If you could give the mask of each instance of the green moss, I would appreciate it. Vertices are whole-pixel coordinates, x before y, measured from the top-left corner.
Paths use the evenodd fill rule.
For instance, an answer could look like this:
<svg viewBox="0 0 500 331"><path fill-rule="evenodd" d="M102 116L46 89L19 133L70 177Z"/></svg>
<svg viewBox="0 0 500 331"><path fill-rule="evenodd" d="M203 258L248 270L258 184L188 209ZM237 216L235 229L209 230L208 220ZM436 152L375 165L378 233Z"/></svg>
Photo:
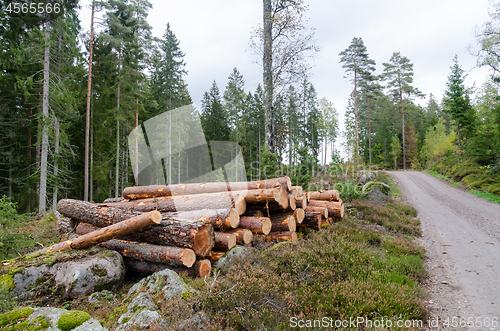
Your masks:
<svg viewBox="0 0 500 331"><path fill-rule="evenodd" d="M124 324L128 322L131 318L132 317L127 317L129 316L125 317L122 319L122 324Z"/></svg>
<svg viewBox="0 0 500 331"><path fill-rule="evenodd" d="M0 277L0 284L2 284L7 287L9 291L13 290L15 286L14 275L8 274Z"/></svg>
<svg viewBox="0 0 500 331"><path fill-rule="evenodd" d="M87 313L88 312L75 310L76 311L70 311L62 314L59 319L57 323L57 327L62 330L65 331L71 330L79 326L92 317Z"/></svg>
<svg viewBox="0 0 500 331"><path fill-rule="evenodd" d="M93 265L91 269L92 273L97 276L102 277L106 277L108 274L106 269L104 268L102 268L97 265Z"/></svg>
<svg viewBox="0 0 500 331"><path fill-rule="evenodd" d="M32 313L34 309L30 307L22 307L6 313L0 315L0 326L5 326L15 322L22 318L24 318L28 317Z"/></svg>
<svg viewBox="0 0 500 331"><path fill-rule="evenodd" d="M10 331L18 330L21 331L36 331L45 330L49 328L50 326L50 319L46 316L38 316L32 321L25 321L17 324L8 329Z"/></svg>

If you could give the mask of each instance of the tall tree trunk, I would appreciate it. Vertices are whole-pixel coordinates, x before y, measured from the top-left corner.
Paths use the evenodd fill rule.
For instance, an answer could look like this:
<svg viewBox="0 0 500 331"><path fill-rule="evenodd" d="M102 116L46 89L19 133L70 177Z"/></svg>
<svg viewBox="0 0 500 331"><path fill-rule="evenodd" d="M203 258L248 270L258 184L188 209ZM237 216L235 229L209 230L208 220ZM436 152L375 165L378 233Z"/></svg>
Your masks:
<svg viewBox="0 0 500 331"><path fill-rule="evenodd" d="M117 115L116 142L116 159L115 180L115 197L120 197L119 186L120 163L120 123L119 119L120 99L120 85L118 82L117 93Z"/></svg>
<svg viewBox="0 0 500 331"><path fill-rule="evenodd" d="M403 152L403 169L406 170L406 155L405 138L405 130L404 113L404 108L402 111L402 134Z"/></svg>
<svg viewBox="0 0 500 331"><path fill-rule="evenodd" d="M87 94L86 117L85 142L85 149L84 172L84 201L88 201L89 185L89 147L90 125L90 114L91 90L92 72L93 50L93 32L94 34L93 26L94 18L95 0L92 1L91 24L90 34L89 51L89 68L88 75Z"/></svg>
<svg viewBox="0 0 500 331"><path fill-rule="evenodd" d="M371 165L372 161L372 157L371 140L371 125L370 114L369 101L369 97L367 101L368 103L367 111L368 117L368 128L369 150L369 162Z"/></svg>
<svg viewBox="0 0 500 331"><path fill-rule="evenodd" d="M356 155L359 155L359 145L358 126L358 111L357 98L358 100L357 91L357 73L358 72L354 71L354 91L355 111L355 127L356 147Z"/></svg>
<svg viewBox="0 0 500 331"><path fill-rule="evenodd" d="M92 102L91 116L91 120L90 141L90 152L89 159L90 164L89 177L89 197L90 201L93 201L93 132L94 134L93 125L93 104Z"/></svg>
<svg viewBox="0 0 500 331"><path fill-rule="evenodd" d="M55 137L54 158L54 187L53 198L52 209L55 210L57 206L58 188L58 170L59 147L60 131L59 122L57 118L55 118Z"/></svg>
<svg viewBox="0 0 500 331"><path fill-rule="evenodd" d="M49 112L49 87L50 65L50 22L48 19L45 25L45 44L44 57L43 80L42 114L42 122L41 126L42 132L41 157L40 174L40 183L39 206L39 214L42 215L46 213L47 187L47 179L48 157L48 144L49 146L47 125Z"/></svg>
<svg viewBox="0 0 500 331"><path fill-rule="evenodd" d="M272 9L271 0L263 0L263 15L264 37L263 68L264 98L265 124L266 134L266 140L270 150L273 154L275 152L274 141L274 111L272 106L273 94L272 60L273 47L272 34Z"/></svg>

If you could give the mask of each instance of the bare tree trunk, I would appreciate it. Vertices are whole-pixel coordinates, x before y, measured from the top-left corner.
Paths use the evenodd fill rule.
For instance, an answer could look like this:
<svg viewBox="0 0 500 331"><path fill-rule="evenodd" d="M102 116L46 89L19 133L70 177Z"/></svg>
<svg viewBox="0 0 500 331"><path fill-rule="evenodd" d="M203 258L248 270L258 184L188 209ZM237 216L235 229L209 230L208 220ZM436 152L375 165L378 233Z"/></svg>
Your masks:
<svg viewBox="0 0 500 331"><path fill-rule="evenodd" d="M57 206L58 188L58 168L59 146L60 130L59 126L59 122L57 118L55 118L55 139L54 160L54 177L55 179L53 197L52 209L55 210Z"/></svg>
<svg viewBox="0 0 500 331"><path fill-rule="evenodd" d="M356 154L359 155L359 146L358 127L358 111L357 98L358 100L357 91L357 73L358 72L354 71L354 91L355 111L355 127L356 147Z"/></svg>
<svg viewBox="0 0 500 331"><path fill-rule="evenodd" d="M117 93L117 111L116 113L117 117L116 122L117 120L116 143L116 153L115 186L115 196L116 198L120 196L119 188L120 158L120 123L119 119L120 101L120 84L118 80ZM121 67L120 60L119 59L118 70L118 79L119 81L120 69L120 65Z"/></svg>
<svg viewBox="0 0 500 331"><path fill-rule="evenodd" d="M368 105L367 109L368 117L368 128L369 134L368 133L369 144L369 162L371 165L372 161L372 157L371 140L371 125L370 114L369 101L369 97L368 100Z"/></svg>
<svg viewBox="0 0 500 331"><path fill-rule="evenodd" d="M92 105L91 117L91 121L90 140L90 154L89 159L90 157L89 163L90 161L89 186L89 197L90 201L93 201L93 107Z"/></svg>
<svg viewBox="0 0 500 331"><path fill-rule="evenodd" d="M92 72L93 50L93 26L94 18L95 0L92 1L91 26L90 34L89 51L89 70L88 74L87 95L86 117L85 146L84 174L84 201L88 201L89 183L89 147L90 125L90 106L91 90Z"/></svg>
<svg viewBox="0 0 500 331"><path fill-rule="evenodd" d="M272 58L273 47L272 34L272 12L271 0L263 0L263 14L264 36L263 68L264 96L265 125L266 131L266 140L270 150L273 154L275 152L274 143L274 117L272 104L273 96Z"/></svg>
<svg viewBox="0 0 500 331"><path fill-rule="evenodd" d="M45 214L46 210L47 190L48 146L49 145L47 127L49 108L49 92L50 58L50 22L48 19L45 25L45 48L44 53L43 84L42 111L42 122L41 126L42 132L40 176L40 183L39 206L39 214L41 215Z"/></svg>
<svg viewBox="0 0 500 331"><path fill-rule="evenodd" d="M402 110L402 134L403 152L403 169L406 170L406 155L405 138L405 131L404 114L404 110Z"/></svg>

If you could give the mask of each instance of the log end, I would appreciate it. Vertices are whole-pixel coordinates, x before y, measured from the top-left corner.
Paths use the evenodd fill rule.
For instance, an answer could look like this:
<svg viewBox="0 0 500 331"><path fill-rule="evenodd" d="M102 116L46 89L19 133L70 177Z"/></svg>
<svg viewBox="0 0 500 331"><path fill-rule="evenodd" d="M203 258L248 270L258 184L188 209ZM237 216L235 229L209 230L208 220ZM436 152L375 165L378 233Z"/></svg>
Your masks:
<svg viewBox="0 0 500 331"><path fill-rule="evenodd" d="M162 216L160 212L156 210L150 213L150 218L152 222L156 224L160 224L161 222Z"/></svg>
<svg viewBox="0 0 500 331"><path fill-rule="evenodd" d="M184 249L181 253L181 261L183 264L184 265L189 268L193 266L193 265L196 261L196 255L194 251L190 249Z"/></svg>
<svg viewBox="0 0 500 331"><path fill-rule="evenodd" d="M289 231L295 232L296 230L296 225L297 223L295 217L291 215L291 216L288 217L288 225Z"/></svg>
<svg viewBox="0 0 500 331"><path fill-rule="evenodd" d="M240 215L236 208L232 208L229 213L229 224L231 227L232 228L236 228L239 226L240 220Z"/></svg>
<svg viewBox="0 0 500 331"><path fill-rule="evenodd" d="M243 240L244 244L251 244L253 240L253 234L251 230L245 229L245 231L243 233Z"/></svg>
<svg viewBox="0 0 500 331"><path fill-rule="evenodd" d="M292 210L296 210L296 199L294 195L290 194L288 197L288 207Z"/></svg>
<svg viewBox="0 0 500 331"><path fill-rule="evenodd" d="M343 218L344 216L344 204L342 203L340 207L340 218Z"/></svg>
<svg viewBox="0 0 500 331"><path fill-rule="evenodd" d="M303 222L305 216L305 212L304 209L300 208L297 208L295 211L294 215L298 224L302 223L302 220Z"/></svg>
<svg viewBox="0 0 500 331"><path fill-rule="evenodd" d="M268 235L271 231L272 226L272 222L271 222L270 218L266 217L262 226L262 233L266 235Z"/></svg>
<svg viewBox="0 0 500 331"><path fill-rule="evenodd" d="M199 230L195 235L193 248L196 254L200 256L207 256L215 244L214 234L214 230L212 224L207 224L202 227Z"/></svg>
<svg viewBox="0 0 500 331"><path fill-rule="evenodd" d="M237 240L236 235L232 234L231 234L228 240L227 247L228 245L228 250L232 248L237 245Z"/></svg>
<svg viewBox="0 0 500 331"><path fill-rule="evenodd" d="M234 198L234 208L237 212L240 216L241 215L245 212L246 208L246 204L244 196L240 195L238 195L238 196Z"/></svg>
<svg viewBox="0 0 500 331"><path fill-rule="evenodd" d="M203 260L197 261L196 262L194 266L194 267L199 277L203 278L210 275L212 267L210 260L206 259Z"/></svg>

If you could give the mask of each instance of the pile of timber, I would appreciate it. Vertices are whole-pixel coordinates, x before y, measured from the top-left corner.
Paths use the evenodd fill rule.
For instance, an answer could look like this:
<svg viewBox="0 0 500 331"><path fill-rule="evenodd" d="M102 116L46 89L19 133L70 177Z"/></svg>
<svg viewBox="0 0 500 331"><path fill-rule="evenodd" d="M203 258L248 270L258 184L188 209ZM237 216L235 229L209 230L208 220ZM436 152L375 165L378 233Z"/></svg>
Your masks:
<svg viewBox="0 0 500 331"><path fill-rule="evenodd" d="M318 230L323 226L343 217L344 207L337 190L327 191L304 192L300 186L292 186L288 176L258 181L244 182L224 182L126 187L123 192L123 198L106 200L102 203L92 203L78 200L64 199L59 201L57 211L67 218L59 221L58 227L63 232L73 232L79 236L44 249L41 251L55 251L67 249L78 249L96 245L119 252L123 257L127 268L139 272L154 272L168 268L177 271L186 271L190 274L203 277L211 272L212 263L216 261L235 245L251 245L254 235L262 236L268 241L297 241L296 229L307 227Z"/></svg>

